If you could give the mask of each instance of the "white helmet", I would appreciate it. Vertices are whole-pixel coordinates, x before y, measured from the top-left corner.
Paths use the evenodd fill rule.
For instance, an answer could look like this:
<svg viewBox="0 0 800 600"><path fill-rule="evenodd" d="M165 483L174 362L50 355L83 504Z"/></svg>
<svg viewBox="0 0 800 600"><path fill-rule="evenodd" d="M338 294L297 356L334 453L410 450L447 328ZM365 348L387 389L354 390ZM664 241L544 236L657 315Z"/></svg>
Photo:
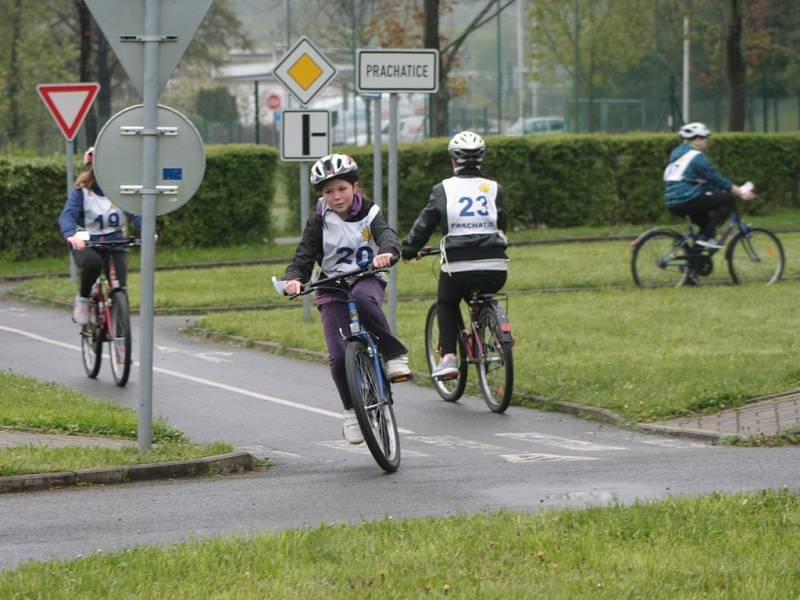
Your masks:
<svg viewBox="0 0 800 600"><path fill-rule="evenodd" d="M711 132L706 125L700 122L692 122L682 126L679 131L681 138L689 140L698 137L706 138L710 136Z"/></svg>
<svg viewBox="0 0 800 600"><path fill-rule="evenodd" d="M451 139L448 145L448 152L455 161L458 168L464 167L471 163L474 166L478 166L482 162L485 152L485 143L481 136L471 131L463 131L454 135Z"/></svg>
<svg viewBox="0 0 800 600"><path fill-rule="evenodd" d="M310 182L319 190L326 181L337 178L342 178L352 182L358 181L358 166L351 156L340 154L333 154L322 157L315 162L310 171Z"/></svg>
<svg viewBox="0 0 800 600"><path fill-rule="evenodd" d="M95 150L94 146L90 146L85 152L83 158L83 165L92 165L93 163L94 150Z"/></svg>

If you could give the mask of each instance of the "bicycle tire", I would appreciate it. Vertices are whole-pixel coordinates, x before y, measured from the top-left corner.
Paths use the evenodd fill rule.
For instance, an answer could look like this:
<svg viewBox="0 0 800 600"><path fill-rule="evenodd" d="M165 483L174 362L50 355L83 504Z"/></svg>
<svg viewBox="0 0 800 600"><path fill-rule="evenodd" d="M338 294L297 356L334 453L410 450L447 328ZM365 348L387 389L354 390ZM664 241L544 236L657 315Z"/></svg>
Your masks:
<svg viewBox="0 0 800 600"><path fill-rule="evenodd" d="M639 287L660 287L681 285L688 270L688 264L684 250L674 247L684 238L677 231L666 228L656 228L643 233L632 245L631 269L634 284Z"/></svg>
<svg viewBox="0 0 800 600"><path fill-rule="evenodd" d="M450 402L457 402L462 396L466 387L468 368L468 364L465 350L461 336L458 335L456 353L459 366L459 372L456 378L445 380L431 378L434 388L443 400ZM439 348L439 332L437 303L433 302L426 317L425 334L425 350L429 373L433 372L441 356Z"/></svg>
<svg viewBox="0 0 800 600"><path fill-rule="evenodd" d="M399 467L401 456L399 435L393 409L390 384L384 369L381 365L385 401L381 403L374 361L369 347L361 341L353 340L347 343L345 363L349 389L354 410L367 446L377 464L388 473L396 471Z"/></svg>
<svg viewBox="0 0 800 600"><path fill-rule="evenodd" d="M82 361L87 376L92 379L96 378L100 370L102 359L102 349L103 337L101 321L98 317L99 313L97 303L93 301L89 307L89 323L80 329L81 341Z"/></svg>
<svg viewBox="0 0 800 600"><path fill-rule="evenodd" d="M124 387L130 376L132 342L129 305L127 296L124 290L117 290L111 294L111 321L108 327L109 358L113 378L117 386Z"/></svg>
<svg viewBox="0 0 800 600"><path fill-rule="evenodd" d="M730 276L735 284L754 282L764 283L768 285L775 283L781 279L785 265L785 254L782 244L777 236L770 230L760 227L749 227L746 233L739 231L732 239L726 251L726 256Z"/></svg>
<svg viewBox="0 0 800 600"><path fill-rule="evenodd" d="M505 412L511 401L513 392L514 376L512 345L510 334L502 331L502 324L507 322L504 312L500 311L496 302L491 301L484 304L479 313L477 323L477 331L480 338L482 351L479 360L476 365L481 393L488 407L494 412L499 414Z"/></svg>

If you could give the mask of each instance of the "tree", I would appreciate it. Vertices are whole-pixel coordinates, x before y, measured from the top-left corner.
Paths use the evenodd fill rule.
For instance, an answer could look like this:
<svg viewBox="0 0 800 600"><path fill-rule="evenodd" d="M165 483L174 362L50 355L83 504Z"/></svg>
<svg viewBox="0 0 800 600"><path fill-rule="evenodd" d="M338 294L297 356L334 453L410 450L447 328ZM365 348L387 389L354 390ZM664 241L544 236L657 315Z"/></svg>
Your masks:
<svg viewBox="0 0 800 600"><path fill-rule="evenodd" d="M197 114L208 122L213 122L222 123L228 125L238 121L239 116L235 98L226 87L217 87L216 88L202 89L198 92L195 103L195 109Z"/></svg>

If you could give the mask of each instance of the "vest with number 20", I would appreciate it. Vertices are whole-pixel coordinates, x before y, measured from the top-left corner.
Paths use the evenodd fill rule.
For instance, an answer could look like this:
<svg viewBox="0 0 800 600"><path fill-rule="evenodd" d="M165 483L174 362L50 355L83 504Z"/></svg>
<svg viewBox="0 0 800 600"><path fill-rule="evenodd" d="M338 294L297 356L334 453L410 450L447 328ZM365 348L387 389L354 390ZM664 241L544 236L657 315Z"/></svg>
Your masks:
<svg viewBox="0 0 800 600"><path fill-rule="evenodd" d="M329 276L356 271L370 264L373 258L378 252L378 247L372 237L370 229L372 222L379 212L378 206L373 205L363 219L351 222L343 220L337 213L328 209L323 216L323 249L322 272Z"/></svg>

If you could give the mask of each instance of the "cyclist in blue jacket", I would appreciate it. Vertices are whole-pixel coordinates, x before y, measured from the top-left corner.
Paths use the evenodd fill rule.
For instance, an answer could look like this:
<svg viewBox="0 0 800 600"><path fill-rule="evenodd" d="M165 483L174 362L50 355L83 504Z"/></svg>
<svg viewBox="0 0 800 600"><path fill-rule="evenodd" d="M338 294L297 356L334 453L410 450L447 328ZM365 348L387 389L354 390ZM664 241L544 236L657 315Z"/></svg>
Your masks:
<svg viewBox="0 0 800 600"><path fill-rule="evenodd" d="M718 249L723 247L714 239L717 228L724 222L734 209L737 197L748 200L754 197L752 190L740 188L716 171L704 153L707 147L711 132L703 123L695 122L682 126L679 133L684 142L672 151L664 175L667 208L674 215L684 217L688 215L693 223L700 228L699 236L696 243L700 246Z"/></svg>
<svg viewBox="0 0 800 600"><path fill-rule="evenodd" d="M87 247L85 241L77 235L78 231L88 231L91 241L106 241L125 240L127 217L131 219L138 229L141 229L141 216L127 213L104 196L96 181L92 167L93 163L94 147L90 147L84 155L84 165L88 167L76 180L75 187L70 193L59 217L60 229L70 247L74 261L80 270L80 288L75 300L73 319L79 325L86 325L89 319L88 310L92 287L108 260L113 260L118 280L121 286L126 286L127 268L127 247L123 245L117 248L107 248Z"/></svg>

